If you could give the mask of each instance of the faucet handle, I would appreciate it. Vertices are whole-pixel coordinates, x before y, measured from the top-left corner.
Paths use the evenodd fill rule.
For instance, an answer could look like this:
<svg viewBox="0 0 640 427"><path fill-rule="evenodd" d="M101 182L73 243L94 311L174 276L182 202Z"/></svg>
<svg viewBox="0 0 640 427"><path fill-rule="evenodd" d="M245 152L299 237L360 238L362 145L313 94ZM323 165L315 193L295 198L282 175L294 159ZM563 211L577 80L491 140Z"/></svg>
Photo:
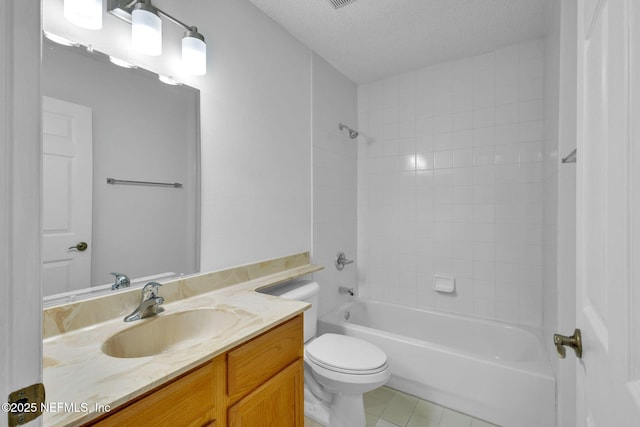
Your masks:
<svg viewBox="0 0 640 427"><path fill-rule="evenodd" d="M114 272L109 273L115 276L115 282L112 286L112 290L128 287L130 286L130 279L124 274Z"/></svg>
<svg viewBox="0 0 640 427"><path fill-rule="evenodd" d="M157 297L159 291L159 287L163 286L159 283L155 282L149 282L144 286L142 290L143 298L145 299L149 299Z"/></svg>

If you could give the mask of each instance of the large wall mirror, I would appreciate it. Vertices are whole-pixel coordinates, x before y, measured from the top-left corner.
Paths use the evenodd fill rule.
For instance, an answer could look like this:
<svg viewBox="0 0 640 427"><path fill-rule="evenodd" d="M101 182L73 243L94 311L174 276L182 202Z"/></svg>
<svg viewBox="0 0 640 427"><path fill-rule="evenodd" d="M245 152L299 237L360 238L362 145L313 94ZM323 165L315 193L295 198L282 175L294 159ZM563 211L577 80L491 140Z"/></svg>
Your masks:
<svg viewBox="0 0 640 427"><path fill-rule="evenodd" d="M125 274L132 279L166 278L198 272L199 265L199 92L189 86L164 84L155 74L139 68L126 68L112 64L106 55L80 47L62 46L43 38L42 80L43 104L43 214L42 276L45 303L66 302L90 290L103 289L110 290L114 272ZM141 183L119 183L119 179ZM117 180L108 184L108 177Z"/></svg>

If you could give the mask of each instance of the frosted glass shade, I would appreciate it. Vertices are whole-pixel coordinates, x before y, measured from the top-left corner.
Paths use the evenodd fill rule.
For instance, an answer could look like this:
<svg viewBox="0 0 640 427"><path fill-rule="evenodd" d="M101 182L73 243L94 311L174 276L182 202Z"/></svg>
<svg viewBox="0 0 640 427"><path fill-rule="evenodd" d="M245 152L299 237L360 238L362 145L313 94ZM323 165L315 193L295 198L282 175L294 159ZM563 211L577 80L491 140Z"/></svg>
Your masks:
<svg viewBox="0 0 640 427"><path fill-rule="evenodd" d="M142 4L138 4L132 12L132 46L139 52L151 56L159 56L162 52L162 22L159 16L153 12L139 7Z"/></svg>
<svg viewBox="0 0 640 427"><path fill-rule="evenodd" d="M64 17L70 22L82 28L93 30L100 30L102 27L102 0L64 0Z"/></svg>
<svg viewBox="0 0 640 427"><path fill-rule="evenodd" d="M199 76L206 74L206 43L199 38L191 36L185 36L182 40L182 63L184 71L192 75Z"/></svg>

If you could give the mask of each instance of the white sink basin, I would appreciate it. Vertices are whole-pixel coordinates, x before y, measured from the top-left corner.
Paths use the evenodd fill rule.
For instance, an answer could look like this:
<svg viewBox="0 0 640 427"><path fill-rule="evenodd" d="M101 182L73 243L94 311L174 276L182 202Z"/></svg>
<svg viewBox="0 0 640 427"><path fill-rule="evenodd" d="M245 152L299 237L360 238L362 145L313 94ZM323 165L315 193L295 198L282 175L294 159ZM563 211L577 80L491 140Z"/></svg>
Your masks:
<svg viewBox="0 0 640 427"><path fill-rule="evenodd" d="M105 341L102 347L102 351L109 356L121 358L132 358L150 356L174 351L193 346L218 336L233 327L240 319L234 312L217 309L195 309L167 315L161 315L140 321L140 323L115 334Z"/></svg>

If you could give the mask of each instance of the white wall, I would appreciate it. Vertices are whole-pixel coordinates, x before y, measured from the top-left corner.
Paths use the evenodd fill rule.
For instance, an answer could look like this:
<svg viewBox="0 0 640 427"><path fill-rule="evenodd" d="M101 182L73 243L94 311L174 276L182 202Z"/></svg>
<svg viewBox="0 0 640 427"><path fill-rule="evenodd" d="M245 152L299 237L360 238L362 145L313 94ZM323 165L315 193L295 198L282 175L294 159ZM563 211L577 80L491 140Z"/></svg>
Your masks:
<svg viewBox="0 0 640 427"><path fill-rule="evenodd" d="M113 277L109 273L114 271L126 274L132 278L163 272L192 273L196 271L196 139L198 94L191 88L166 85L150 74L139 70L129 70L111 64L106 58L47 42L43 46L42 78L44 95L93 108L93 234L90 243L92 251L91 283L75 284L80 288L113 282ZM141 186L115 186L106 184L106 177L129 180L183 183L182 189Z"/></svg>
<svg viewBox="0 0 640 427"><path fill-rule="evenodd" d="M357 267L359 263L357 255L357 141L349 138L347 132L338 130L338 124L341 123L357 129L357 89L355 84L344 76L318 55L313 54L313 92L312 96L313 138L313 261L327 268L313 275L321 286L319 306L319 315L323 314L347 299L346 295L339 296L337 289L341 286L351 288L357 285ZM355 264L347 265L341 272L334 267L334 260L338 251L343 251L349 259L355 259Z"/></svg>
<svg viewBox="0 0 640 427"><path fill-rule="evenodd" d="M104 15L104 28L99 31L86 31L68 24L61 15L62 0L44 0L43 23L45 29L66 37L92 44L95 48L160 73L173 75L201 91L202 193L201 246L201 270L208 270L275 257L311 249L311 52L288 33L246 0L191 0L177 3L167 0L156 0L154 4L186 22L197 26L206 39L208 47L208 73L202 77L180 77L177 68L182 30L168 22L164 23L163 55L157 58L143 57L130 49L130 26L108 15Z"/></svg>
<svg viewBox="0 0 640 427"><path fill-rule="evenodd" d="M362 293L374 298L410 305L542 327L542 207L543 181L542 153L544 134L543 109L544 41L535 41L507 47L486 54L437 65L362 86L358 90L359 126L364 135L358 154L358 237L359 280ZM451 295L439 295L432 290L433 274L454 275L458 292Z"/></svg>
<svg viewBox="0 0 640 427"><path fill-rule="evenodd" d="M42 295L40 283L40 272L41 216L39 207L41 199L41 159L42 155L41 132L40 54L40 14L39 2L32 0L7 0L0 3L0 82L0 145L0 362L0 391L4 400L12 392L29 385L42 382ZM4 412L0 419L0 426L6 426L8 418ZM41 419L29 425L41 426Z"/></svg>

